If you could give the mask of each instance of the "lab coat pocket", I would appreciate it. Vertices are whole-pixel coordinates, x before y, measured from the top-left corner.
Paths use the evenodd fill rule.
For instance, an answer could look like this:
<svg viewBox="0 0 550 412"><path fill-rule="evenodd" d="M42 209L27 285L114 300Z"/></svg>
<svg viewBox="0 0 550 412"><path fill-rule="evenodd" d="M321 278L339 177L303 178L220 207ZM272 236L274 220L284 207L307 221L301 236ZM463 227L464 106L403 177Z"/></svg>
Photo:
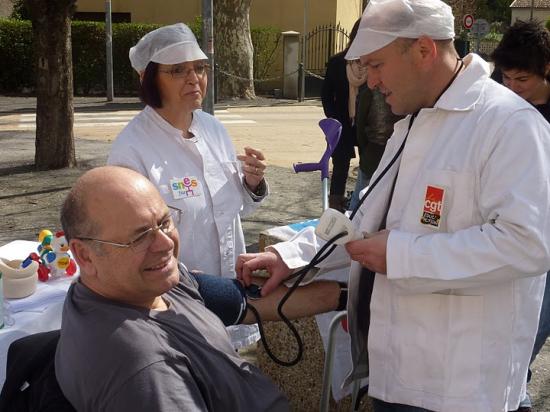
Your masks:
<svg viewBox="0 0 550 412"><path fill-rule="evenodd" d="M483 296L462 296L438 294L424 294L422 295L397 295L394 311L395 327L392 328L392 348L394 372L403 387L424 392L461 398L473 395L480 386L480 373L482 337Z"/></svg>
<svg viewBox="0 0 550 412"><path fill-rule="evenodd" d="M438 170L427 170L422 177L419 187L421 191L419 201L418 221L422 227L443 232L453 232L471 226L472 222L474 199L474 174L466 171Z"/></svg>

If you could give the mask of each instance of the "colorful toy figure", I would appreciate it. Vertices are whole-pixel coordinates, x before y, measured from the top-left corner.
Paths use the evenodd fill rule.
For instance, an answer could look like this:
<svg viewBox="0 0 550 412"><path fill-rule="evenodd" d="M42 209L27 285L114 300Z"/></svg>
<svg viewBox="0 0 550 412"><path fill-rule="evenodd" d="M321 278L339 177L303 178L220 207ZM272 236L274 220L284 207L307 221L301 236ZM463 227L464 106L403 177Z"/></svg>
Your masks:
<svg viewBox="0 0 550 412"><path fill-rule="evenodd" d="M69 246L62 230L56 233L51 242L51 246L52 250L44 255L43 258L50 271L50 276L58 277L65 274L72 276L76 271L76 263L70 256L68 252L69 250Z"/></svg>
<svg viewBox="0 0 550 412"><path fill-rule="evenodd" d="M48 267L43 264L38 254L33 252L21 263L21 268L25 268L29 266L33 261L38 263L38 269L37 271L38 275L38 279L43 282L47 281L49 279L49 275L50 271Z"/></svg>
<svg viewBox="0 0 550 412"><path fill-rule="evenodd" d="M38 239L40 243L38 247L38 252L42 260L44 259L44 255L52 251L52 247L51 244L53 237L53 235L51 231L44 229L39 233L39 237Z"/></svg>
<svg viewBox="0 0 550 412"><path fill-rule="evenodd" d="M38 277L40 281L47 281L50 277L58 277L64 275L72 276L76 271L77 267L75 262L68 253L69 247L63 231L56 232L54 236L50 230L42 230L39 235L39 242L38 251L39 255L35 253L31 253L27 259L22 262L21 267L26 267L33 261L39 262Z"/></svg>

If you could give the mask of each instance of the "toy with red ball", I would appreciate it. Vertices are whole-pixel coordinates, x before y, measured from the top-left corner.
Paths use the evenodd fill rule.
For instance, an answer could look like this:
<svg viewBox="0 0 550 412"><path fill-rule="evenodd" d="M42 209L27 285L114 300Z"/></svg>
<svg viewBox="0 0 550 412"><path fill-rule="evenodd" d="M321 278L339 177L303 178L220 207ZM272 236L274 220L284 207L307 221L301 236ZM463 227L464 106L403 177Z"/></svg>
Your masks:
<svg viewBox="0 0 550 412"><path fill-rule="evenodd" d="M63 231L59 231L54 234L48 230L42 230L39 234L39 240L40 244L37 249L38 253L31 253L28 258L23 261L21 266L25 267L29 265L31 261L36 261L39 263L38 276L39 280L45 282L51 277L59 277L64 275L71 276L75 274L77 270L76 262L71 257L69 253L69 246Z"/></svg>

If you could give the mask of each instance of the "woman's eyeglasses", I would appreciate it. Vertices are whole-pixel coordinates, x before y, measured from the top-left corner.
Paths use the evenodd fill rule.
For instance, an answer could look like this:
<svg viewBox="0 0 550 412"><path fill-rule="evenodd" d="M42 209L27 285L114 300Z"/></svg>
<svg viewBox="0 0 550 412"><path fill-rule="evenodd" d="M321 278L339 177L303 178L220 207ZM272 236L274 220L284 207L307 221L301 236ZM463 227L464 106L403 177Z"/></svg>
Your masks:
<svg viewBox="0 0 550 412"><path fill-rule="evenodd" d="M159 70L159 72L164 73L170 74L174 78L188 78L191 74L191 72L194 72L196 76L202 78L206 73L210 66L208 63L202 62L194 63L192 67L187 67L183 65L174 65L171 69L167 70Z"/></svg>

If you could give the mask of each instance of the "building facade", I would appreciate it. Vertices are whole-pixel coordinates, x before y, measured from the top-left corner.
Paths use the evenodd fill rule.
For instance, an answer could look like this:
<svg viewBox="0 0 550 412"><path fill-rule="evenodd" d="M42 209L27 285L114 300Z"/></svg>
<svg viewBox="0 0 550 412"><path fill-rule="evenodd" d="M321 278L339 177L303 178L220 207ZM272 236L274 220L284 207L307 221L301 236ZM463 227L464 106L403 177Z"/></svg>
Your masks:
<svg viewBox="0 0 550 412"><path fill-rule="evenodd" d="M254 0L251 5L250 20L252 26L268 25L276 27L283 31L293 31L304 32L304 15L307 14L306 30L309 31L318 25L333 24L339 24L349 31L353 24L361 15L363 8L363 0L280 0L276 1L268 0ZM201 16L202 0L163 0L162 3L143 0L112 0L113 21L123 21L145 23L172 24L178 22L192 22L196 16ZM84 19L88 17L92 20L94 16L100 17L104 12L105 0L78 0L77 7L77 17Z"/></svg>
<svg viewBox="0 0 550 412"><path fill-rule="evenodd" d="M550 0L515 0L511 5L511 21L512 25L516 20L521 20L526 21L530 19L532 14L533 19L540 21L544 23L550 18Z"/></svg>

